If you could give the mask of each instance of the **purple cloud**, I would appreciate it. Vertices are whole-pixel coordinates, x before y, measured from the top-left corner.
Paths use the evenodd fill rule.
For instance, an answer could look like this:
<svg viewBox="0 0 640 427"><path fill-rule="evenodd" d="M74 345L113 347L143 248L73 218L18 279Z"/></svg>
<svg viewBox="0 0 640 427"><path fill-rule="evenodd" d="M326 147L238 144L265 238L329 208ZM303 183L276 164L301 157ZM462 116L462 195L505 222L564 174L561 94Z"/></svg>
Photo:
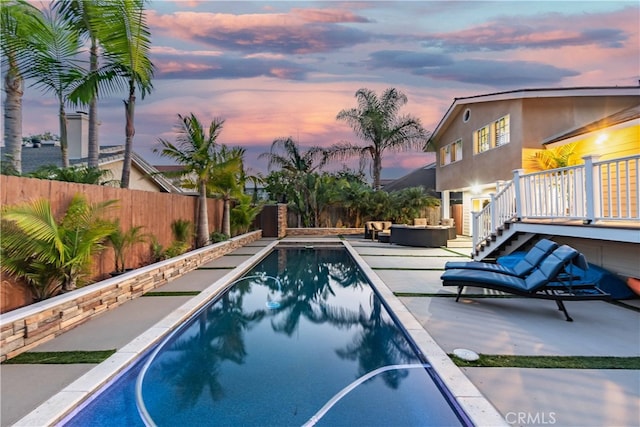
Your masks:
<svg viewBox="0 0 640 427"><path fill-rule="evenodd" d="M470 59L458 61L449 66L426 69L415 70L414 74L427 76L434 79L486 85L494 87L517 86L517 87L556 84L561 82L563 78L575 76L581 74L575 71L556 67L552 65L528 61L507 61Z"/></svg>

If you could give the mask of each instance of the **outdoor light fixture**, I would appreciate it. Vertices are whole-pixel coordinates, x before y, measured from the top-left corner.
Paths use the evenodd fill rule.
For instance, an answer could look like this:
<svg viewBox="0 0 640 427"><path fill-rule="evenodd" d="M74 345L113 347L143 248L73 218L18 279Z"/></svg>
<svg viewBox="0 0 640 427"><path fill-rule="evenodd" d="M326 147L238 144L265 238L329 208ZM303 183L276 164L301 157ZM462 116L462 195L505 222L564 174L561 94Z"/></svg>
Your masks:
<svg viewBox="0 0 640 427"><path fill-rule="evenodd" d="M608 138L609 137L607 133L602 133L596 138L595 143L597 145L602 145Z"/></svg>
<svg viewBox="0 0 640 427"><path fill-rule="evenodd" d="M478 185L476 184L471 187L471 192L474 194L480 194L481 192L481 187Z"/></svg>

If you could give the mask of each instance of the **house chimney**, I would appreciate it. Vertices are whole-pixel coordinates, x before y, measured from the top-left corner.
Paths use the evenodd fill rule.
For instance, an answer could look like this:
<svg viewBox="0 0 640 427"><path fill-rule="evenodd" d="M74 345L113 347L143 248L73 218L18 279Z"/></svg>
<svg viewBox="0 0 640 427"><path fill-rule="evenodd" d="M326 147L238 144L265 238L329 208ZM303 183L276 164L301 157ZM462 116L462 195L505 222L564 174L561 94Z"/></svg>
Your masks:
<svg viewBox="0 0 640 427"><path fill-rule="evenodd" d="M85 112L67 113L67 128L68 150L68 155L69 159L79 159L88 157L88 116Z"/></svg>

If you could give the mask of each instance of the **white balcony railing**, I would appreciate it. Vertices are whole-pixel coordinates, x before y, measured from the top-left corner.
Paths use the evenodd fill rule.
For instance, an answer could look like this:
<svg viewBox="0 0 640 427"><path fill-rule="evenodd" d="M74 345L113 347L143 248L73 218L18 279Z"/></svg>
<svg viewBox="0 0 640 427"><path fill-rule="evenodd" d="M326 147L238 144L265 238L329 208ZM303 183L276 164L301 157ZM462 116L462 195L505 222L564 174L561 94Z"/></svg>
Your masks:
<svg viewBox="0 0 640 427"><path fill-rule="evenodd" d="M587 156L583 165L562 168L527 174L523 174L521 169L514 171L513 179L496 193L491 195L490 203L481 211L473 213L473 242L475 247L496 234L505 223L516 220L537 219L548 219L581 220L584 224L606 221L640 221L640 189L638 172L640 164L640 154L612 160L598 161L597 156Z"/></svg>

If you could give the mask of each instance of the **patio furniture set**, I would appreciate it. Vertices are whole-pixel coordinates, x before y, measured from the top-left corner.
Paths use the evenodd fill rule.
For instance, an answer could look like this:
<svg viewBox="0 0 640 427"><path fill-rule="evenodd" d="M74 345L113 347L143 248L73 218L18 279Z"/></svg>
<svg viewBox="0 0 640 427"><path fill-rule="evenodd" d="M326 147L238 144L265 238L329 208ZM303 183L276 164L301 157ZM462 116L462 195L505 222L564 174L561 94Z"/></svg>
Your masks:
<svg viewBox="0 0 640 427"><path fill-rule="evenodd" d="M390 221L369 221L365 223L365 238L380 241L378 242L418 247L437 247L446 246L448 240L452 240L456 238L456 232L452 219L449 223L441 225L428 225L427 218L416 218L413 225L394 224Z"/></svg>

